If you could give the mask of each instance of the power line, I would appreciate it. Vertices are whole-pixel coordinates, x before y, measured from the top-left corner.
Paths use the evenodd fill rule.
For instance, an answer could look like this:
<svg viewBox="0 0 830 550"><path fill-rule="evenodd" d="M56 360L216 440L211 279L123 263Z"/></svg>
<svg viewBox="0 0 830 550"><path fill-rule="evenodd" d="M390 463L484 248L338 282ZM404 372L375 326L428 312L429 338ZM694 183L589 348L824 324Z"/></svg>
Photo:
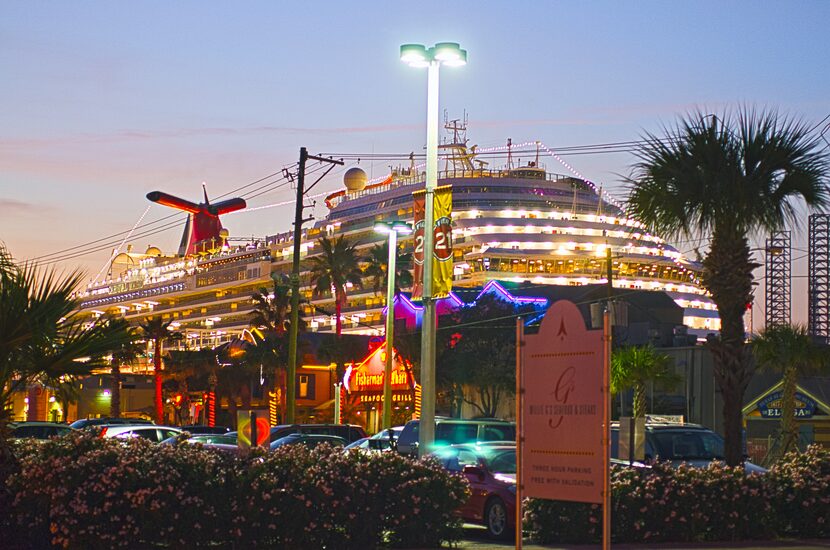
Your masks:
<svg viewBox="0 0 830 550"><path fill-rule="evenodd" d="M123 236L129 233L131 230L125 230L85 243L64 249L51 253L31 258L27 261L34 261L58 255L78 249L87 247L105 240ZM284 172L287 167L297 163L287 165L278 172L273 173L241 186L234 189L217 197L221 199L225 197L257 184L267 179L271 178ZM178 214L170 214L158 219L144 224L138 227L148 227L172 218L178 216Z"/></svg>
<svg viewBox="0 0 830 550"><path fill-rule="evenodd" d="M57 263L81 257L108 249L120 241L110 239L129 233L121 232L116 234L67 249L74 252L68 255L62 255L58 252L38 257L40 265L47 265ZM188 218L179 214L171 214L160 219L138 226L146 230L133 234L132 238L137 239L152 236L180 226ZM286 186L291 182L283 176L254 189L254 195L242 196L247 199L254 198ZM153 225L172 218L176 219L158 227L150 229ZM236 193L238 189L222 194L219 198ZM242 187L249 187L267 178L263 178Z"/></svg>

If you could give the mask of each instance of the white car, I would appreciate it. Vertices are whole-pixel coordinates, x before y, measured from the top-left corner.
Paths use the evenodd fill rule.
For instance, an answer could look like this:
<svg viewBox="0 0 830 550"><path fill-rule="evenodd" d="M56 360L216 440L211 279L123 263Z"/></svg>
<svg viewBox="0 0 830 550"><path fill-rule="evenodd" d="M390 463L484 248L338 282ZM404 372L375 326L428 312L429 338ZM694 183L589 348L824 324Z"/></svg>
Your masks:
<svg viewBox="0 0 830 550"><path fill-rule="evenodd" d="M100 437L107 438L129 439L138 437L150 440L155 443L159 443L183 432L180 428L167 426L149 425L106 425L101 427Z"/></svg>

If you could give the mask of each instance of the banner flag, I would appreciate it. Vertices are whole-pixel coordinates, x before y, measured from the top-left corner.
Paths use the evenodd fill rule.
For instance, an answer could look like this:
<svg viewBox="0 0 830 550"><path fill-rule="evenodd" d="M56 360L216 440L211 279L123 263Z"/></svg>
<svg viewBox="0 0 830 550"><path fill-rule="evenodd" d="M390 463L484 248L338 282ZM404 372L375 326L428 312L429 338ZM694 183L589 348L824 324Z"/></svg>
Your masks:
<svg viewBox="0 0 830 550"><path fill-rule="evenodd" d="M423 268L424 246L424 224L425 192L422 191L414 193L414 215L413 226L414 230L413 279L412 293L411 298L414 300L422 300L423 294Z"/></svg>
<svg viewBox="0 0 830 550"><path fill-rule="evenodd" d="M433 294L434 299L447 297L452 289L453 273L452 226L451 212L452 208L452 186L443 186L436 189L434 197L434 217L435 221L434 234Z"/></svg>
<svg viewBox="0 0 830 550"><path fill-rule="evenodd" d="M434 237L433 272L433 298L446 298L452 289L453 271L452 228L452 186L443 186L435 189L433 197L434 212L434 220L433 233ZM425 202L425 191L419 191L413 194L414 200L414 262L412 296L412 300L422 300L423 296L424 238L425 222L424 218Z"/></svg>

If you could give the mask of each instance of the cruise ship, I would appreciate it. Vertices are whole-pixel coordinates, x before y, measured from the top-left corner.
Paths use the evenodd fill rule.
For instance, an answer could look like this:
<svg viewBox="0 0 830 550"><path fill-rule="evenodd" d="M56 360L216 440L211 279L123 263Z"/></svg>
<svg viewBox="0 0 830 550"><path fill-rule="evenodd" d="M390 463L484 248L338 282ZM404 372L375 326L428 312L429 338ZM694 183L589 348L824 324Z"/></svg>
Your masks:
<svg viewBox="0 0 830 550"><path fill-rule="evenodd" d="M667 293L684 311L683 322L690 333L702 337L720 328L716 308L700 283L701 266L626 215L620 204L585 178L549 172L542 160L562 161L539 143L524 163L514 162L514 147L501 148L501 158L468 144L463 126L451 125L451 137L440 146L439 185L452 187L454 288L483 288L489 281L572 286L606 283L606 249L610 247L613 260L612 285L617 288ZM153 246L143 253L125 252L113 259L110 278L87 287L81 294L81 309L90 315L116 314L135 322L160 314L188 338L180 344L195 347L220 345L248 327L254 291L269 286L272 276L291 272L293 232L289 231L232 247L224 237L202 246L197 255L166 255ZM302 232L301 258L317 254L319 238L344 236L366 251L386 237L373 231L376 221L413 221L413 192L424 188L425 174L413 160L406 166L393 169L384 177L332 193L325 200L329 214ZM383 335L385 296L367 284L362 288L348 288L348 304L342 311L343 333ZM310 331L334 332L334 297L312 297L308 276L300 274L307 301L304 313ZM489 167L493 160L505 162L503 167Z"/></svg>

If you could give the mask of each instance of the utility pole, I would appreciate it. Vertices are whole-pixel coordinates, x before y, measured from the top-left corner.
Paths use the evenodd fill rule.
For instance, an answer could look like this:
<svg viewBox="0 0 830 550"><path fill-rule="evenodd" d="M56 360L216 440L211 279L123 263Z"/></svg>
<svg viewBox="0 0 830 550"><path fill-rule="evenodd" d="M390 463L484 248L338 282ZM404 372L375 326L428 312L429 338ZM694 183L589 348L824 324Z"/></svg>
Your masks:
<svg viewBox="0 0 830 550"><path fill-rule="evenodd" d="M290 276L291 292L291 306L289 332L289 354L286 390L286 422L292 425L295 421L295 397L299 319L300 289L300 250L303 222L311 220L312 218L303 219L304 201L304 194L311 189L337 165L344 165L343 161L309 155L305 147L300 147L300 153L297 182L293 244L292 271ZM332 164L306 191L304 187L306 162L310 159Z"/></svg>

